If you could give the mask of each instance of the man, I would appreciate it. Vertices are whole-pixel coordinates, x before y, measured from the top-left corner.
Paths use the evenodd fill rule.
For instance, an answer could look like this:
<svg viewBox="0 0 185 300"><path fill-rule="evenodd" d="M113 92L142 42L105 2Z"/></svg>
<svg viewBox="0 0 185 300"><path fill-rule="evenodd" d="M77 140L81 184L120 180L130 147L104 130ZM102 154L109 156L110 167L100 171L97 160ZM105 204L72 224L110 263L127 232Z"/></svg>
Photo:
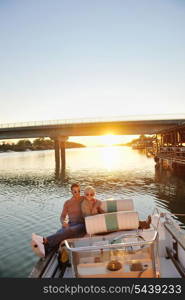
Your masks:
<svg viewBox="0 0 185 300"><path fill-rule="evenodd" d="M32 236L32 249L35 253L37 255L41 257L45 257L45 255L53 249L59 246L60 242L66 239L71 238L82 236L85 234L85 228L84 219L82 215L81 208L81 201L85 198L80 196L80 185L75 183L71 187L72 198L66 201L64 204L60 219L62 224L62 228L57 231L56 233L45 238L41 236L37 235L33 233ZM68 221L67 223L66 217L68 217Z"/></svg>

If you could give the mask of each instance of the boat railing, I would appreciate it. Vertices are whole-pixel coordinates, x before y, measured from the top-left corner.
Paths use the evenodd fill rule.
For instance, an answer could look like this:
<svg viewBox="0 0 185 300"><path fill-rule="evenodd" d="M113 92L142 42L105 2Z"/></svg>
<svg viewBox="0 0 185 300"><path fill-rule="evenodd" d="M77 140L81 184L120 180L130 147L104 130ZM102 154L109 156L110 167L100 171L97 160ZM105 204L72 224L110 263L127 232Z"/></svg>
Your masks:
<svg viewBox="0 0 185 300"><path fill-rule="evenodd" d="M104 244L106 245L101 244L101 246L95 245L86 246L76 247L71 247L69 244L68 240L65 240L65 245L68 250L72 252L77 252L93 250L106 249L114 249L120 247L126 248L124 247L140 246L151 245L157 238L158 233L156 232L158 231L154 230L154 234L152 239L148 240L139 241L133 242L124 242L113 244L112 245L110 240L110 244ZM138 237L138 234L134 235L131 236L133 237ZM127 237L128 235L128 234L124 236ZM124 237L122 234L122 238ZM113 238L112 242L114 240ZM105 241L107 241L106 239Z"/></svg>
<svg viewBox="0 0 185 300"><path fill-rule="evenodd" d="M157 223L156 225L152 224L156 231L157 230L158 232L158 228L160 223L161 218L164 218L165 217L166 222L170 223L170 225L173 221L172 222L172 217L175 215L175 216L182 215L182 214L173 214L169 212L164 212L160 211L160 209L156 207L155 207L152 213L152 217L153 216L157 213L158 217Z"/></svg>
<svg viewBox="0 0 185 300"><path fill-rule="evenodd" d="M96 240L97 236L93 236L88 238L84 238L89 245L81 246L78 244L83 240L75 239L65 240L65 245L67 249L70 253L70 258L72 265L72 272L75 277L81 277L79 270L80 264L85 262L80 262L80 258L84 259L86 256L86 260L85 264L88 264L88 258L90 258L90 263L93 256L95 261L88 267L94 269L97 262L101 261L105 267L105 274L103 273L106 277L107 264L115 260L120 260L122 266L127 265L133 264L141 259L142 263L146 260L145 266L149 264L151 268L150 270L155 278L159 276L159 269L158 244L158 232L153 229L149 230L152 234L149 238L145 239L143 235L138 231L124 234L120 232L121 233L117 236L109 238L107 236L100 240ZM126 275L124 266L122 272L123 277L127 276ZM101 258L96 261L97 256L99 258L97 255L98 252ZM93 276L89 270L90 277ZM123 242L123 238L128 239ZM129 236L131 238L129 242L128 240ZM124 257L124 260L122 261L121 257ZM75 247L75 240L76 242L77 247ZM124 254L120 254L122 250ZM121 242L118 242L120 238Z"/></svg>
<svg viewBox="0 0 185 300"><path fill-rule="evenodd" d="M152 215L156 215L154 214L157 213L159 217L159 222L161 217L165 217L167 222L171 224L173 222L172 219L173 216L179 216L183 217L181 216L185 217L185 214L183 213L175 213L167 212L163 212L157 207L155 207L152 213ZM155 225L154 228L156 228Z"/></svg>

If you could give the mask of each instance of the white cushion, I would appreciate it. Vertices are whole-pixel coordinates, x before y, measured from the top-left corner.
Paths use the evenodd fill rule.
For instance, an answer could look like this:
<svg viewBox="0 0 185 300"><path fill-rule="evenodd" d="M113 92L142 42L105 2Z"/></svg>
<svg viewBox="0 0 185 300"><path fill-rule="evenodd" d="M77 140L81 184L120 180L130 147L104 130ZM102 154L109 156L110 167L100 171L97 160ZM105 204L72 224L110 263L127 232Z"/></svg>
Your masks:
<svg viewBox="0 0 185 300"><path fill-rule="evenodd" d="M109 212L124 211L130 211L134 210L134 204L132 199L125 199L121 200L112 200L102 201L101 207L104 211L105 213Z"/></svg>
<svg viewBox="0 0 185 300"><path fill-rule="evenodd" d="M139 220L138 213L134 211L120 211L118 212L111 213L99 214L95 215L86 217L85 220L86 230L88 234L91 234L104 233L122 230L129 230L138 229L139 225Z"/></svg>

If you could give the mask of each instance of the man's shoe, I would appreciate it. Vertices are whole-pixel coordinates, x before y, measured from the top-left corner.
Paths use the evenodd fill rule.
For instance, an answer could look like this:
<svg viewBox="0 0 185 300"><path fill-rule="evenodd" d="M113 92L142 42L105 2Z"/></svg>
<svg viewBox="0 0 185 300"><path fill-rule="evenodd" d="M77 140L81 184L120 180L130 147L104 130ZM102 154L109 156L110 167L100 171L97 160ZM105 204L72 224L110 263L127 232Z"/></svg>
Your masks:
<svg viewBox="0 0 185 300"><path fill-rule="evenodd" d="M35 234L36 233L32 233L32 239L31 246L33 251L37 256L41 257L45 257L45 249L43 241L43 237Z"/></svg>

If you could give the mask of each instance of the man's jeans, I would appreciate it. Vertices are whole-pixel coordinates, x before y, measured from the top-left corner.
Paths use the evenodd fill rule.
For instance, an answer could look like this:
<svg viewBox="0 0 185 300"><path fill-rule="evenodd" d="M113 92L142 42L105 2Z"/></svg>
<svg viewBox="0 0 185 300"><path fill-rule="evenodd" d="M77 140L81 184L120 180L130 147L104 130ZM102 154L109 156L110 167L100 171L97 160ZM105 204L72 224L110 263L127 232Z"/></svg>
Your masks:
<svg viewBox="0 0 185 300"><path fill-rule="evenodd" d="M45 244L45 248L46 252L50 252L50 251L60 245L59 244L59 243L66 239L73 238L81 237L81 236L85 235L86 231L85 230L85 224L83 223L69 223L69 227L59 229L56 233L47 237L48 244Z"/></svg>

